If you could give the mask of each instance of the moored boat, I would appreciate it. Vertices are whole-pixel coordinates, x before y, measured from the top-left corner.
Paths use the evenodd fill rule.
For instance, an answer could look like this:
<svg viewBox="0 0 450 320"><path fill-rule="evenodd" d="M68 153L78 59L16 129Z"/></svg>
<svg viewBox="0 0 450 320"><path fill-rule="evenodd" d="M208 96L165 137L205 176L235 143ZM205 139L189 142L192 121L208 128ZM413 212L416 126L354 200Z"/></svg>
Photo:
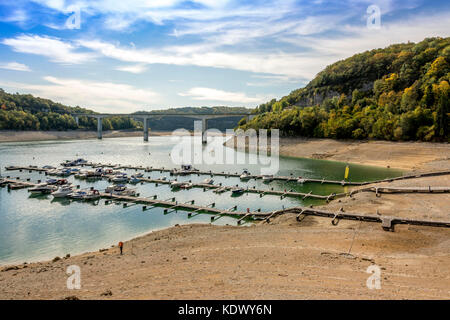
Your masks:
<svg viewBox="0 0 450 320"><path fill-rule="evenodd" d="M129 188L124 185L110 185L112 186L108 186L105 190L105 193L109 193L114 195L118 195L133 196L136 194L136 190L134 189Z"/></svg>
<svg viewBox="0 0 450 320"><path fill-rule="evenodd" d="M133 174L129 180L129 183L134 184L138 184L136 183L142 182L140 181L142 180L134 175Z"/></svg>
<svg viewBox="0 0 450 320"><path fill-rule="evenodd" d="M46 184L48 183L41 183L32 188L28 189L29 192L33 194L49 194L56 190L57 188L58 187L51 185Z"/></svg>
<svg viewBox="0 0 450 320"><path fill-rule="evenodd" d="M179 188L186 183L182 181L173 181L172 183L171 181L170 187L173 189Z"/></svg>
<svg viewBox="0 0 450 320"><path fill-rule="evenodd" d="M119 173L121 174L117 174L110 180L113 182L118 183L122 182L126 182L128 181L128 177L126 173Z"/></svg>
<svg viewBox="0 0 450 320"><path fill-rule="evenodd" d="M212 184L210 185L214 184L214 180L211 178L207 178L203 180L203 183L206 184Z"/></svg>
<svg viewBox="0 0 450 320"><path fill-rule="evenodd" d="M240 176L240 179L243 180L249 180L251 177L251 173L246 169L245 168Z"/></svg>
<svg viewBox="0 0 450 320"><path fill-rule="evenodd" d="M233 196L241 195L243 194L245 190L242 188L237 187L231 190Z"/></svg>
<svg viewBox="0 0 450 320"><path fill-rule="evenodd" d="M67 185L62 185L64 186L59 187L56 191L52 192L51 195L56 198L63 198L68 196L73 192L73 188L71 186Z"/></svg>
<svg viewBox="0 0 450 320"><path fill-rule="evenodd" d="M297 183L298 183L302 184L306 182L306 179L305 179L301 177L299 177L297 181Z"/></svg>

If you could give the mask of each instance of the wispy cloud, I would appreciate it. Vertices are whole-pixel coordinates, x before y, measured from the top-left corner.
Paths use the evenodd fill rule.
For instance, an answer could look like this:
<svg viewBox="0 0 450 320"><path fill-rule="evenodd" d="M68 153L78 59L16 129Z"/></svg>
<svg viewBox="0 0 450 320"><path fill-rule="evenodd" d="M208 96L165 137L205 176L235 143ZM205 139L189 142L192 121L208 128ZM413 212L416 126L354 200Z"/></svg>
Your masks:
<svg viewBox="0 0 450 320"><path fill-rule="evenodd" d="M27 93L31 93L63 103L73 106L77 105L93 109L102 112L131 112L141 110L146 106L159 102L159 95L151 90L136 88L130 85L121 83L102 82L98 82L81 79L70 79L47 76L42 79L45 80L44 84L35 84L0 81L0 86L17 90L21 90Z"/></svg>
<svg viewBox="0 0 450 320"><path fill-rule="evenodd" d="M32 35L19 35L18 37L4 39L0 42L9 46L16 52L40 55L47 57L54 62L68 64L79 64L93 59L94 55L91 53L81 52L77 51L77 47L68 41L63 41L59 39L46 36Z"/></svg>
<svg viewBox="0 0 450 320"><path fill-rule="evenodd" d="M180 96L186 97L190 97L195 100L208 101L212 102L245 103L251 104L255 103L259 103L267 100L267 97L248 97L245 93L241 92L229 92L212 88L196 87L191 89L184 93L179 93Z"/></svg>
<svg viewBox="0 0 450 320"><path fill-rule="evenodd" d="M4 69L18 71L30 72L32 70L26 65L21 63L15 62L10 62L6 63L0 63L0 69Z"/></svg>
<svg viewBox="0 0 450 320"><path fill-rule="evenodd" d="M137 74L145 72L147 69L148 68L144 65L140 64L136 65L129 65L116 67L116 70L121 71Z"/></svg>

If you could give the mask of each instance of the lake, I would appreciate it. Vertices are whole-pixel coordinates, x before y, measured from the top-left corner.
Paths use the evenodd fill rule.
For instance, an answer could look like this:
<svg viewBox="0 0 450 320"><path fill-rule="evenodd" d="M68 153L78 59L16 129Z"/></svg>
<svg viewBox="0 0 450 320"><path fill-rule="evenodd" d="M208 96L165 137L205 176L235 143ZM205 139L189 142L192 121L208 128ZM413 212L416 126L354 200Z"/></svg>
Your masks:
<svg viewBox="0 0 450 320"><path fill-rule="evenodd" d="M157 208L146 211L142 211L142 204L124 208L118 204L105 205L105 200L92 203L53 199L52 195L33 197L26 189L10 191L6 188L0 188L0 265L44 260L69 253L72 255L108 247L146 233L180 224L195 223L210 223L210 214L199 214L189 219L186 211L179 211L164 215L163 208ZM96 140L7 143L0 143L0 163L3 176L9 175L23 179L29 178L33 181L46 179L44 174L3 170L6 165L50 165L57 166L66 159L84 158L89 161L96 162L172 168L179 167L172 162L171 153L177 142L167 136L149 137L149 142L143 142L141 137ZM219 194L194 188L189 190L172 191L168 185L149 184L137 185L141 197L151 196L157 194L159 199L167 199L175 196L178 202L186 202L194 199L197 205L205 205L215 202L217 208L225 209L237 205L238 211L255 210L267 211L296 206L322 203L318 200L305 200L268 195L261 198L258 194L245 194L239 197L231 197L229 192ZM342 181L346 163L321 160L303 159L280 157L278 175L293 175L308 178L322 178ZM306 184L302 185L295 182L286 182L274 181L269 184L253 180L244 183L237 178L228 178L215 176L213 181L227 185L255 186L259 189L273 188L277 190L292 189L296 191L327 195L333 192L346 192L348 187L336 185ZM350 180L357 181L374 180L402 175L400 170L350 164ZM241 172L245 167L253 174L259 174L259 165L194 164L197 169L218 172ZM72 176L67 179L82 188L92 186L100 190L105 189L110 183L106 181L88 182L84 180L77 180ZM236 220L231 217L222 217L213 223L221 225L228 224L236 225ZM193 175L178 178L195 182L203 181L206 176ZM153 178L167 177L173 179L168 173L152 172L144 175ZM235 157L241 153L227 148ZM189 136L186 143L191 143L194 138ZM135 170L128 170L129 174Z"/></svg>

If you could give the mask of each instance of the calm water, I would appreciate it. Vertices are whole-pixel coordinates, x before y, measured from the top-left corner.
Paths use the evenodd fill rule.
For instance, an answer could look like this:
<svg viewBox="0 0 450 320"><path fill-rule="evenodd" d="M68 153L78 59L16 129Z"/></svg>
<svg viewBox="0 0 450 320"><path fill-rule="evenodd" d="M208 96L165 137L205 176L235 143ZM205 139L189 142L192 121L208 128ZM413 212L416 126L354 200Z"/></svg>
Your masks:
<svg viewBox="0 0 450 320"><path fill-rule="evenodd" d="M116 204L105 205L104 199L95 204L64 200L55 200L50 196L32 197L26 189L9 191L5 188L0 188L0 264L20 263L48 259L69 253L73 255L79 253L98 250L145 233L179 224L194 223L210 223L210 216L204 213L188 219L186 211L179 211L164 215L162 207L143 212L141 204L125 208ZM82 157L90 161L106 163L138 165L158 167L179 167L171 162L170 153L175 143L170 137L150 137L149 143L144 143L140 137L97 140L36 142L26 143L0 143L0 163L3 175L9 175L13 177L29 178L33 181L46 179L43 174L13 171L5 172L4 167L8 165L49 165L58 166L64 160ZM206 205L215 202L217 208L225 209L237 205L239 211L256 210L268 211L288 207L318 203L317 200L303 200L268 195L261 198L256 194L246 194L239 197L231 197L229 192L219 195L200 189L195 189L172 192L167 185L156 187L153 183L136 186L142 197L158 194L158 199L167 199L175 196L177 201L182 202L195 199L197 205ZM338 180L343 178L345 163L318 160L285 158L281 157L279 175L290 175ZM294 182L274 182L267 184L257 181L242 182L237 178L214 177L215 183L221 182L225 185L240 185L265 189L273 188L280 190L289 189L326 195L335 192L345 191L346 187L315 184L298 185ZM355 181L364 181L397 176L402 173L398 170L354 165L350 165L350 180ZM253 174L259 174L258 165L194 165L198 169L217 171L238 172L247 167ZM88 182L70 177L70 181L82 187L93 186L101 190L110 184L106 181ZM231 217L221 217L214 224L236 224L236 220ZM144 174L153 178L170 177L168 173L153 172ZM206 176L187 176L179 179L202 181Z"/></svg>

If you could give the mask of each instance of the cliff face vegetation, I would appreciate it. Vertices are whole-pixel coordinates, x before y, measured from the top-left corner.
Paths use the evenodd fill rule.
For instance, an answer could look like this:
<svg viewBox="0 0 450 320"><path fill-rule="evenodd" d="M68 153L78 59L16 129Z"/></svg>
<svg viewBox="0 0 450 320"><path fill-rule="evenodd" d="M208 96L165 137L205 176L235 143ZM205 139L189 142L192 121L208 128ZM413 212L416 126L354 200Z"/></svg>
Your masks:
<svg viewBox="0 0 450 320"><path fill-rule="evenodd" d="M383 49L378 49L365 52L335 63L325 68L305 87L294 91L277 101L275 99L256 108L257 117L247 123L243 118L239 124L242 129L279 128L282 135L330 138L438 141L449 141L450 55L450 38L428 38L419 43L396 44Z"/></svg>

